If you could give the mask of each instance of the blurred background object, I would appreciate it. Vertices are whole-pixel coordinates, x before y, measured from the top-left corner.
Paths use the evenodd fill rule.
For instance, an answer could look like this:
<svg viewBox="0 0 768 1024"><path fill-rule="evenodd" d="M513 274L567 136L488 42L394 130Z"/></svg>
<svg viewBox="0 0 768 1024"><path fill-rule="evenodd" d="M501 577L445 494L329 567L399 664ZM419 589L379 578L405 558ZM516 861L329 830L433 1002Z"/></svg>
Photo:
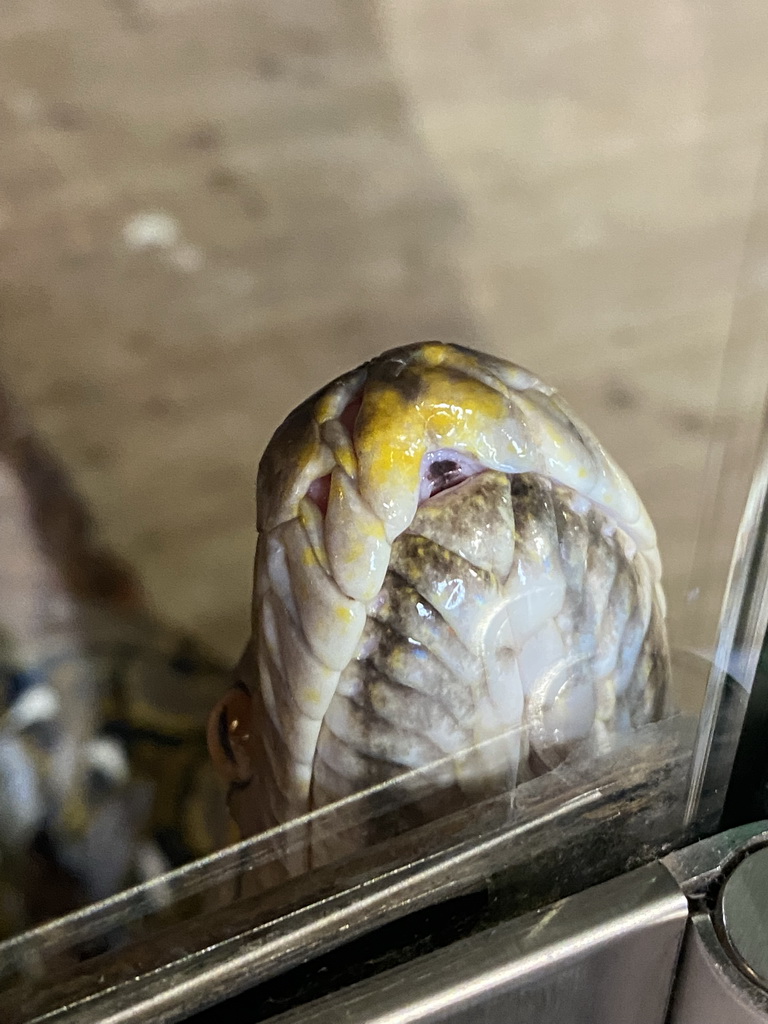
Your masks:
<svg viewBox="0 0 768 1024"><path fill-rule="evenodd" d="M39 443L11 398L0 390L0 655L0 937L141 882L223 846L235 835L228 821L223 788L216 782L206 749L205 724L209 709L229 683L229 673L191 639L166 628L146 609L140 585L127 566L98 544L91 518L56 458Z"/></svg>

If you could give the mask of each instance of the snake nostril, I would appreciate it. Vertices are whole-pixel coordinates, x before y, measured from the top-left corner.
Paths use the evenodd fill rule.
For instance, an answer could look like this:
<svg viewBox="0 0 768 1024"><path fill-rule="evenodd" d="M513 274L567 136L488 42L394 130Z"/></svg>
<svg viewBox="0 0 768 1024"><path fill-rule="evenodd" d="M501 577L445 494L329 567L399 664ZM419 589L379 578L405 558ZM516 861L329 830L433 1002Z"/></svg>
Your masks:
<svg viewBox="0 0 768 1024"><path fill-rule="evenodd" d="M360 394L351 399L339 417L339 420L352 438L356 421L362 404L362 394Z"/></svg>
<svg viewBox="0 0 768 1024"><path fill-rule="evenodd" d="M308 490L307 495L318 507L324 516L327 511L330 491L331 475L328 474L313 481Z"/></svg>
<svg viewBox="0 0 768 1024"><path fill-rule="evenodd" d="M327 513L332 475L328 474L313 481L308 488L307 497L314 502L324 517ZM362 393L359 393L350 400L338 417L339 422L351 441L355 426L362 403Z"/></svg>
<svg viewBox="0 0 768 1024"><path fill-rule="evenodd" d="M473 458L457 451L447 449L428 453L425 457L422 467L419 501L423 502L444 491L457 486L484 469L483 465Z"/></svg>
<svg viewBox="0 0 768 1024"><path fill-rule="evenodd" d="M455 461L445 459L437 461L431 464L428 471L428 475L432 483L431 494L436 494L455 485L465 478L461 468Z"/></svg>

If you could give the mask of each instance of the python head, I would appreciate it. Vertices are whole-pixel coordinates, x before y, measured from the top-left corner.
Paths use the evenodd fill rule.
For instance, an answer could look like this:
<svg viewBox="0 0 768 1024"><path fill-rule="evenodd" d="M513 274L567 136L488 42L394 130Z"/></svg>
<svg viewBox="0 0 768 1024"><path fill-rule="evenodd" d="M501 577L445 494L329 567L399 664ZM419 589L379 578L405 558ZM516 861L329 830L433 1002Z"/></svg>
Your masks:
<svg viewBox="0 0 768 1024"><path fill-rule="evenodd" d="M277 430L260 461L257 486L258 528L250 638L233 687L211 713L208 743L217 769L230 786L230 808L244 836L256 834L358 793L428 770L436 793L478 794L500 777L509 788L555 767L577 747L597 749L614 734L634 729L663 715L669 674L660 563L653 526L632 484L553 389L514 364L464 348L431 342L391 350L340 377L297 407ZM373 841L376 822L360 820L357 842Z"/></svg>

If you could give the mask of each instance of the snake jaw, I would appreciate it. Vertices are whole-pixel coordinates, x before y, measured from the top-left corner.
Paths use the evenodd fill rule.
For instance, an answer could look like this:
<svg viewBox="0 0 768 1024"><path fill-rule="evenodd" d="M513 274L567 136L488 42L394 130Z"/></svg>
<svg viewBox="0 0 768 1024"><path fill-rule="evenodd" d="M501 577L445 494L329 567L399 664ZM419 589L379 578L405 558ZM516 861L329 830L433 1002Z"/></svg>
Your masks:
<svg viewBox="0 0 768 1024"><path fill-rule="evenodd" d="M403 771L449 756L459 788L481 787L505 765L508 785L551 767L595 729L616 731L658 715L668 674L660 566L653 527L630 482L552 389L519 367L460 348L430 342L392 351L334 382L291 414L270 442L258 471L259 531L254 591L252 656L248 676L254 698L250 739L229 757L218 720L212 733L220 769L249 786L238 815L245 834L254 833Z"/></svg>

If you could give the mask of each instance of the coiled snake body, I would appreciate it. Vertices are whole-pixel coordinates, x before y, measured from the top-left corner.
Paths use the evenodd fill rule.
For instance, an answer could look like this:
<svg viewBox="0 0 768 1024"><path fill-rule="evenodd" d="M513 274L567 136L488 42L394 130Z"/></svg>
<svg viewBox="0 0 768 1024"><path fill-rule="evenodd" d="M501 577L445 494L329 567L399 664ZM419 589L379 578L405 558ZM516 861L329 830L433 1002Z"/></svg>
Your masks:
<svg viewBox="0 0 768 1024"><path fill-rule="evenodd" d="M245 835L261 831L411 770L434 763L442 792L475 793L501 773L511 786L553 768L581 743L597 749L606 738L657 719L664 713L669 671L660 565L653 526L631 483L552 389L513 364L460 347L426 342L390 351L337 380L301 405L280 427L264 453L258 479L258 537L253 603L253 636L240 667L239 684L212 713L209 741L216 765L231 785L231 808ZM358 842L375 837L375 821L360 821Z"/></svg>

